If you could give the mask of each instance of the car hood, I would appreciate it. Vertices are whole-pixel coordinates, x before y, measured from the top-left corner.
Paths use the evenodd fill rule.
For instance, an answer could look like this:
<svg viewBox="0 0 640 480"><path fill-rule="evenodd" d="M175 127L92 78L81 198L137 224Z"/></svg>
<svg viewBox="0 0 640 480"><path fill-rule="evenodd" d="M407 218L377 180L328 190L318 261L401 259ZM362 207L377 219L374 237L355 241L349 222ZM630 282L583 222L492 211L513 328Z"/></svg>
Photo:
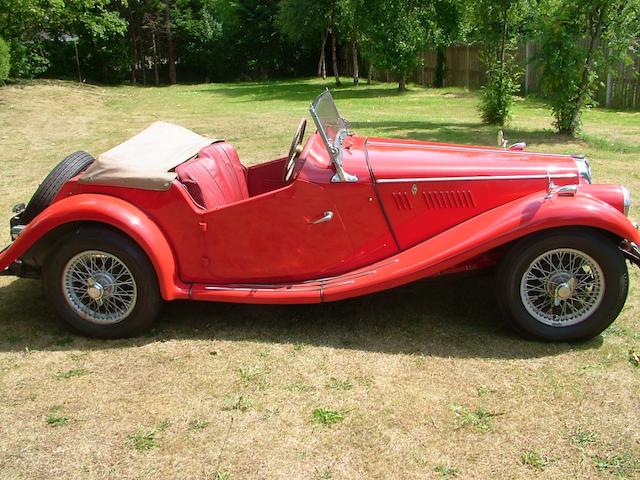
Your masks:
<svg viewBox="0 0 640 480"><path fill-rule="evenodd" d="M376 181L387 179L399 180L404 179L418 181L422 179L458 177L507 176L566 178L575 176L578 180L578 169L572 155L555 155L477 146L469 146L372 137L367 140L366 145L369 164Z"/></svg>

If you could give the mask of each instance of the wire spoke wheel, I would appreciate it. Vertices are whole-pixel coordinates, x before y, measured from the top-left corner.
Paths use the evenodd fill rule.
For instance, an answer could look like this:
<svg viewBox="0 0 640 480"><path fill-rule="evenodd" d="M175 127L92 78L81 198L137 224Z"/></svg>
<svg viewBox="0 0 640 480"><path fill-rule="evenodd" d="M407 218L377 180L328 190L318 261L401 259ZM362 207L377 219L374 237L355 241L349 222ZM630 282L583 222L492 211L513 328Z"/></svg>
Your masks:
<svg viewBox="0 0 640 480"><path fill-rule="evenodd" d="M97 250L91 250L82 252L72 257L65 265L62 272L62 290L65 298L71 308L80 316L90 322L100 325L109 325L119 323L129 316L136 305L138 289L134 276L127 266L117 257L109 253Z"/></svg>
<svg viewBox="0 0 640 480"><path fill-rule="evenodd" d="M539 322L554 327L565 327L578 324L591 316L598 308L602 302L605 294L605 282L603 270L592 257L578 250L569 248L560 248L546 252L534 259L525 271L520 284L520 296L526 310Z"/></svg>

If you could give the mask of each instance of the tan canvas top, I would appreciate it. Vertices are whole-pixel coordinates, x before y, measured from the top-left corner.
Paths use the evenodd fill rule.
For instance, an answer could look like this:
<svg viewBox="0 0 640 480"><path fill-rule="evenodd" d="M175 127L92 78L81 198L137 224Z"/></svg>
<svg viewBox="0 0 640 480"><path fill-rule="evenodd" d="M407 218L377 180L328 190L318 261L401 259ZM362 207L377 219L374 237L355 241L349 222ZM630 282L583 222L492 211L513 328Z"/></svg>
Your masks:
<svg viewBox="0 0 640 480"><path fill-rule="evenodd" d="M79 179L79 183L107 185L138 188L152 190L165 190L169 188L172 180L176 178L176 173L169 171L195 155L203 148L215 141L180 126L164 122L156 122L132 138L104 153L100 154Z"/></svg>

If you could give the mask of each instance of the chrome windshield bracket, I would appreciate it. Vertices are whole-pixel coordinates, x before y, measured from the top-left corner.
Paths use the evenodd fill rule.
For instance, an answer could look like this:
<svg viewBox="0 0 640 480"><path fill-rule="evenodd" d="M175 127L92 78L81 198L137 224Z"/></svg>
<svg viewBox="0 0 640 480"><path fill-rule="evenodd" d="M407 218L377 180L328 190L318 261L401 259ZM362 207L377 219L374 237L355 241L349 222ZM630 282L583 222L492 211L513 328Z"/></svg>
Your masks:
<svg viewBox="0 0 640 480"><path fill-rule="evenodd" d="M328 152L336 172L331 179L331 183L352 182L357 182L359 178L346 172L342 164L343 144L349 134L348 129L348 123L339 114L336 107L330 92L326 90L314 100L310 107L310 113L318 131L323 141ZM318 110L324 112L319 115Z"/></svg>

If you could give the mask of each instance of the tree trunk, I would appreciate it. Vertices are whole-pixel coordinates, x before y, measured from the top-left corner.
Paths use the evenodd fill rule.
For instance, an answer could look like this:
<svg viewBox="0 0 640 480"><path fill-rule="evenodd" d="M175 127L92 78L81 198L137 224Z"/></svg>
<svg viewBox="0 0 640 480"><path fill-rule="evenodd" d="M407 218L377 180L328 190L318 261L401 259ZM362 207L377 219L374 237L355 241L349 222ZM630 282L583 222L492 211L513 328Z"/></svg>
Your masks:
<svg viewBox="0 0 640 480"><path fill-rule="evenodd" d="M172 35L172 21L170 9L170 4L167 0L165 10L165 26L167 38L168 70L169 84L171 85L176 84L176 71L175 52Z"/></svg>
<svg viewBox="0 0 640 480"><path fill-rule="evenodd" d="M581 82L572 117L568 133L573 136L574 136L579 126L581 110L589 87L589 79L598 43L603 30L606 11L606 4L603 4L599 13L595 30L591 37L590 45L585 64L583 68Z"/></svg>
<svg viewBox="0 0 640 480"><path fill-rule="evenodd" d="M129 33L130 59L130 77L132 85L137 83L136 74L137 67L138 63L138 58L137 54L136 41L135 29L133 23L130 6L128 10L129 15L128 16L129 23L128 27Z"/></svg>
<svg viewBox="0 0 640 480"><path fill-rule="evenodd" d="M337 38L335 26L331 28L332 42L332 56L333 74L334 72L336 86L341 86L341 82L340 80L338 68L337 53Z"/></svg>
<svg viewBox="0 0 640 480"><path fill-rule="evenodd" d="M328 35L328 28L322 32L322 36L320 56L318 64L317 75L322 77L326 81L326 57L325 55L326 43Z"/></svg>
<svg viewBox="0 0 640 480"><path fill-rule="evenodd" d="M359 86L359 67L358 58L357 37L355 33L352 38L352 46L353 68L353 79L354 85Z"/></svg>
<svg viewBox="0 0 640 480"><path fill-rule="evenodd" d="M403 92L407 91L406 82L406 72L402 72L400 76L398 90L399 92Z"/></svg>
<svg viewBox="0 0 640 480"><path fill-rule="evenodd" d="M368 73L367 80L367 84L371 84L373 80L373 75L374 65L371 63L369 63Z"/></svg>
<svg viewBox="0 0 640 480"><path fill-rule="evenodd" d="M153 59L154 78L154 82L155 86L159 86L160 82L159 80L158 57L157 43L156 34L155 28L153 28L152 33L152 47Z"/></svg>
<svg viewBox="0 0 640 480"><path fill-rule="evenodd" d="M145 49L143 32L140 27L139 23L135 32L136 43L136 47L138 55L138 67L141 73L143 86L147 86L146 69L146 53Z"/></svg>

